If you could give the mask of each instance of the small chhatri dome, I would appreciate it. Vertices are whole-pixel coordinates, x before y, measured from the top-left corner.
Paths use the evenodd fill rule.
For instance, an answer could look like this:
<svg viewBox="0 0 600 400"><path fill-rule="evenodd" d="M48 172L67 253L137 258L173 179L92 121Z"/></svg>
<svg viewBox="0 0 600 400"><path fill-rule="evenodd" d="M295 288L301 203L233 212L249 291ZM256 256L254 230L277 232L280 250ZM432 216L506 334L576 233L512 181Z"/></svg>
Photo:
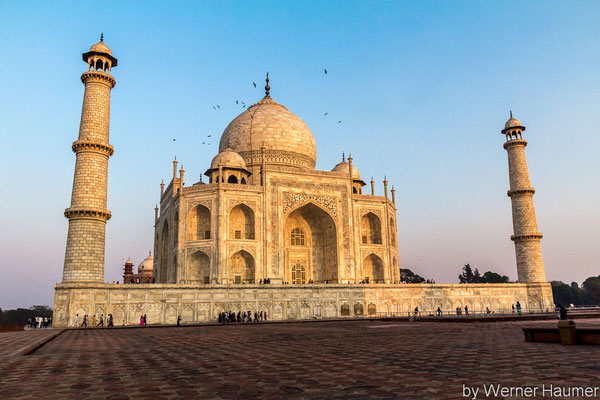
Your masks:
<svg viewBox="0 0 600 400"><path fill-rule="evenodd" d="M133 266L133 261L130 259L128 259L125 264L127 266Z"/></svg>
<svg viewBox="0 0 600 400"><path fill-rule="evenodd" d="M505 124L505 129L516 127L522 127L522 126L521 122L517 119L513 117L512 112L511 110L510 112L510 118Z"/></svg>
<svg viewBox="0 0 600 400"><path fill-rule="evenodd" d="M306 124L284 106L272 99L270 95L270 87L267 82L266 93L264 98L239 115L227 126L220 139L219 151L223 151L229 147L243 157L248 165L257 165L261 163L261 148L264 147L265 162L269 164L275 164L314 169L316 162L316 144L312 133Z"/></svg>
<svg viewBox="0 0 600 400"><path fill-rule="evenodd" d="M347 161L343 160L343 161L337 164L332 170L332 172L338 172L346 174L348 174L349 170L348 169L349 164ZM360 176L359 171L353 164L352 167L352 178L357 179L361 179Z"/></svg>
<svg viewBox="0 0 600 400"><path fill-rule="evenodd" d="M89 51L97 52L100 53L104 53L108 54L112 56L112 52L108 46L102 41L91 46Z"/></svg>
<svg viewBox="0 0 600 400"><path fill-rule="evenodd" d="M138 265L138 273L141 273L145 271L152 271L153 269L153 258L151 254Z"/></svg>
<svg viewBox="0 0 600 400"><path fill-rule="evenodd" d="M247 169L246 164L244 160L238 153L228 147L222 151L214 157L211 163L211 169L218 169L220 164L224 168L244 169L245 170Z"/></svg>
<svg viewBox="0 0 600 400"><path fill-rule="evenodd" d="M103 56L111 60L112 67L117 67L118 60L113 57L111 49L103 42L103 35L102 33L100 42L95 44L90 47L89 51L83 54L83 60L87 63L88 58L95 55Z"/></svg>

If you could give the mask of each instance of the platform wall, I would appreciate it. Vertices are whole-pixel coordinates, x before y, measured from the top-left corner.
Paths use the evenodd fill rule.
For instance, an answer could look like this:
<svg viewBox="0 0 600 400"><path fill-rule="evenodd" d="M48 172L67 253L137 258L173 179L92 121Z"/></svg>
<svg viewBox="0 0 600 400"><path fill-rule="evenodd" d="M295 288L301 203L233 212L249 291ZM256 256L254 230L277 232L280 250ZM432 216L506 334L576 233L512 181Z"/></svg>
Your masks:
<svg viewBox="0 0 600 400"><path fill-rule="evenodd" d="M183 323L216 321L219 313L223 311L263 311L267 313L269 320L282 320L371 316L380 313L401 313L405 315L416 307L422 312L434 311L439 307L445 312L455 312L457 306L468 307L471 312L481 312L488 308L496 313L508 310L519 301L524 311L554 308L550 283L528 284L388 284L353 285L347 284L291 285L205 285L58 283L55 290L54 326L67 326L78 313L80 321L86 313L89 317L112 314L115 325L137 325L141 315L146 314L148 324L174 324L181 315Z"/></svg>

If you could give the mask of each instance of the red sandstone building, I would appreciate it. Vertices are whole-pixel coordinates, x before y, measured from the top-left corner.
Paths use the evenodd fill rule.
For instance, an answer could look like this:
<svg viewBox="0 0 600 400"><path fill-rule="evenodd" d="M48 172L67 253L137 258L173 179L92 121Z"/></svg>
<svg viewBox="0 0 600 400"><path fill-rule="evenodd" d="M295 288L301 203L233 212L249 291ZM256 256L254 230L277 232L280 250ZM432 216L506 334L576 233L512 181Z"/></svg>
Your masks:
<svg viewBox="0 0 600 400"><path fill-rule="evenodd" d="M134 264L132 260L128 259L124 266L124 270L123 281L124 284L139 284L154 283L155 281L153 274L153 258L150 252L148 257L141 262L138 266L137 274L133 274L133 268Z"/></svg>

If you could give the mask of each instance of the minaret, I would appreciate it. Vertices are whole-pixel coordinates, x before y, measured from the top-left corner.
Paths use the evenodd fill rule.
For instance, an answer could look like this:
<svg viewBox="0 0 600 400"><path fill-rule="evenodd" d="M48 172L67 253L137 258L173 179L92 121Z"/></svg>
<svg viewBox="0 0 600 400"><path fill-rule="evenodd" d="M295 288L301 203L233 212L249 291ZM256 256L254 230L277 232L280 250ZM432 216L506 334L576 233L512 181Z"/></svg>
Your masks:
<svg viewBox="0 0 600 400"><path fill-rule="evenodd" d="M103 42L103 35L100 42L93 45L89 52L83 53L83 59L88 65L88 70L82 74L81 79L85 88L78 140L73 143L72 148L76 155L76 161L71 202L71 206L65 210L64 214L69 220L69 225L62 282L84 281L93 282L102 282L104 277L105 233L106 222L112 215L107 209L107 176L108 160L114 151L109 142L110 94L116 82L111 75L111 69L117 66L117 59L113 57L110 49Z"/></svg>
<svg viewBox="0 0 600 400"><path fill-rule="evenodd" d="M541 282L546 282L540 243L542 235L538 230L532 195L536 192L531 186L525 154L526 141L522 138L522 134L525 129L521 122L513 117L511 111L510 118L506 123L505 128L501 132L507 137L504 146L508 154L510 189L506 194L511 198L514 234L510 239L514 241L516 254L518 281L522 283Z"/></svg>

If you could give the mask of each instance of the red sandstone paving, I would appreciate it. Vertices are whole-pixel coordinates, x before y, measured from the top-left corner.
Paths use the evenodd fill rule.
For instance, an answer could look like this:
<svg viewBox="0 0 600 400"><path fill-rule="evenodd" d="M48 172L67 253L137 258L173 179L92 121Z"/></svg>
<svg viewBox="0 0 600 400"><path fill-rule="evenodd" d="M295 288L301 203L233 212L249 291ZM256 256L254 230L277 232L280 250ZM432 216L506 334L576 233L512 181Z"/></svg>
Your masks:
<svg viewBox="0 0 600 400"><path fill-rule="evenodd" d="M180 328L94 329L68 330L29 356L8 356L6 349L39 339L44 331L0 333L0 399L37 398L67 399L200 398L247 399L327 398L342 399L387 398L424 399L462 398L462 385L478 386L494 383L517 386L546 384L600 386L600 346L563 346L559 344L525 342L521 328L525 326L555 326L556 321L534 321L490 323L459 323L362 321L184 327ZM578 326L600 327L600 320L576 320Z"/></svg>

